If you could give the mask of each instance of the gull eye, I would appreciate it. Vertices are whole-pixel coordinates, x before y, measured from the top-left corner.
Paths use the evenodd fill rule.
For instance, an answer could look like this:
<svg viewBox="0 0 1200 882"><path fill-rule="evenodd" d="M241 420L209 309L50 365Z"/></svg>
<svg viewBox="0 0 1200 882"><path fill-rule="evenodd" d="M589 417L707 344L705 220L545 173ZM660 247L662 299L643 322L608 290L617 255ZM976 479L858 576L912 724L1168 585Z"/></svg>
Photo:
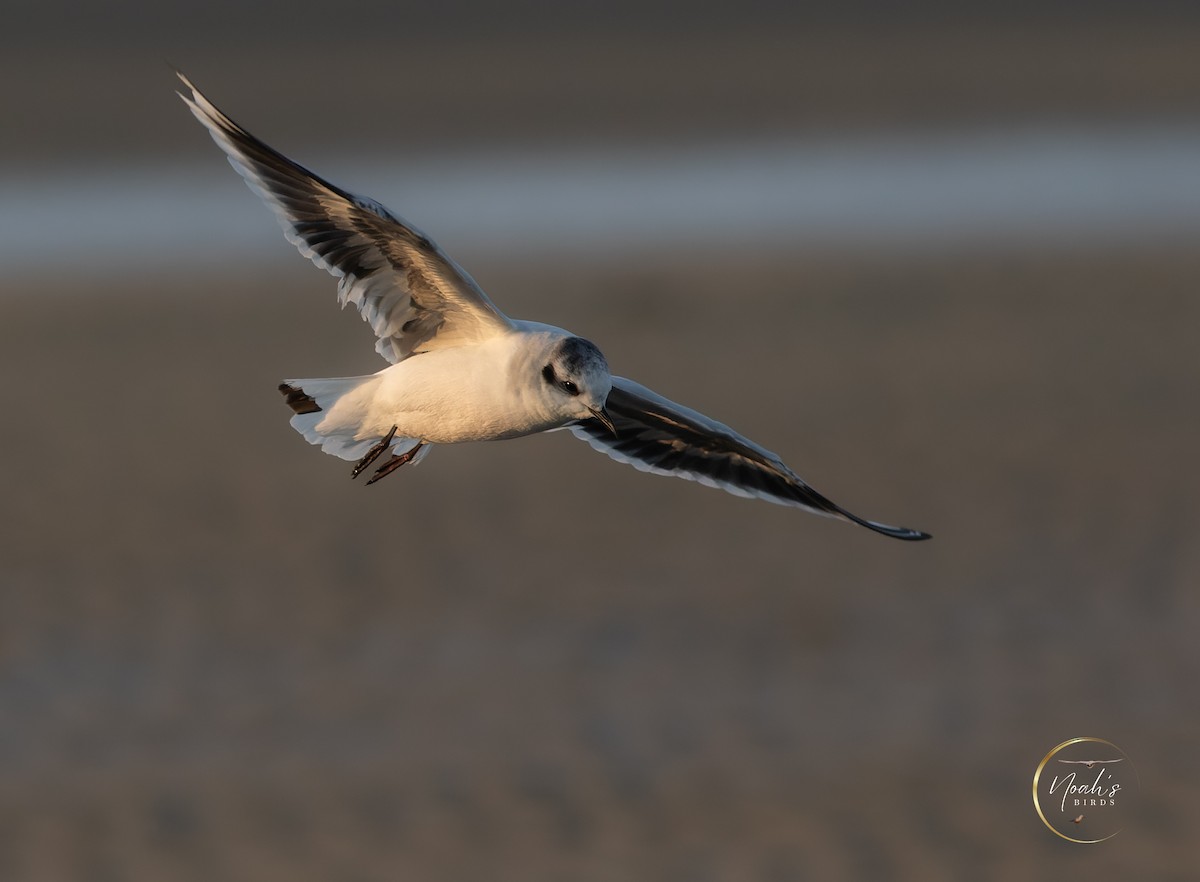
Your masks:
<svg viewBox="0 0 1200 882"><path fill-rule="evenodd" d="M552 385L556 385L565 392L572 396L577 396L581 393L576 383L569 380L559 380L552 364L546 364L542 370L542 374L546 382Z"/></svg>

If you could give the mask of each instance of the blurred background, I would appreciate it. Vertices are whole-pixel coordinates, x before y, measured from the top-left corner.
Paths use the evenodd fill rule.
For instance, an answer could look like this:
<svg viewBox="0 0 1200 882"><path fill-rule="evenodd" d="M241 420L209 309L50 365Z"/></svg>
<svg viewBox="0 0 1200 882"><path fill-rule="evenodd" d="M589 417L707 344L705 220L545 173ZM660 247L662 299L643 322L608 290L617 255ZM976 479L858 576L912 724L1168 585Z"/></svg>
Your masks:
<svg viewBox="0 0 1200 882"><path fill-rule="evenodd" d="M657 880L1193 878L1198 864L1200 552L1200 354L1200 17L1191 3L736 3L345 3L114 3L77 8L10 0L0 41L0 363L5 411L0 560L0 878L7 880ZM380 200L440 241L509 314L563 325L597 342L617 371L734 426L780 455L817 488L860 515L932 531L933 542L905 545L838 522L634 472L562 434L448 449L368 490L293 432L274 386L284 377L353 375L380 369L367 326L336 309L333 281L298 257L175 96L174 65L253 133L340 185ZM1034 767L1055 744L1083 734L1115 741L1137 765L1142 807L1117 839L1088 848L1061 841L1040 823L1029 796Z"/></svg>

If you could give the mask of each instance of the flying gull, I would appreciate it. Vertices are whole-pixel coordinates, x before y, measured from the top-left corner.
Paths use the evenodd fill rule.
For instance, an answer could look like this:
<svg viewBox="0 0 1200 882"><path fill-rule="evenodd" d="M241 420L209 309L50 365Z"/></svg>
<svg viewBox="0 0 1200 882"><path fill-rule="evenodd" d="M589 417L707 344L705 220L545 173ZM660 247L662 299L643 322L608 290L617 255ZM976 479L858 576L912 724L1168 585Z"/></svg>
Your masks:
<svg viewBox="0 0 1200 882"><path fill-rule="evenodd" d="M739 496L757 498L852 522L897 539L922 540L929 534L863 519L832 502L805 483L774 454L718 422L609 372L605 357L594 344L557 327L505 317L467 273L425 235L375 201L342 190L269 147L221 112L183 74L178 75L187 91L178 93L254 192L274 210L288 239L307 257L337 278L340 304L353 303L378 336L376 351L391 364L376 374L361 377L287 380L278 387L294 413L290 424L311 443L355 465L351 477L357 477L386 453L390 454L366 483L374 483L407 463L418 463L435 444L505 439L565 428L612 458L646 472L689 479Z"/></svg>

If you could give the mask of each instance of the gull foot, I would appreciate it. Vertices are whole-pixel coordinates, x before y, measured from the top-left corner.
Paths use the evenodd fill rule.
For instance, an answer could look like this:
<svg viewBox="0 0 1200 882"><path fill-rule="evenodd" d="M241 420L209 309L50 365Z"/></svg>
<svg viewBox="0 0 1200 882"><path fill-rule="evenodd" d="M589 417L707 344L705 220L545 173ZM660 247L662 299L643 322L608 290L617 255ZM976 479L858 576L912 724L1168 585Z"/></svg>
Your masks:
<svg viewBox="0 0 1200 882"><path fill-rule="evenodd" d="M352 479L356 478L387 449L395 435L398 426L394 425L386 436L370 448L366 454L358 463L354 468L352 472Z"/></svg>
<svg viewBox="0 0 1200 882"><path fill-rule="evenodd" d="M414 447L402 454L393 455L391 459L378 469L372 477L365 483L368 485L372 484L381 479L412 460L423 445L424 441L420 441Z"/></svg>

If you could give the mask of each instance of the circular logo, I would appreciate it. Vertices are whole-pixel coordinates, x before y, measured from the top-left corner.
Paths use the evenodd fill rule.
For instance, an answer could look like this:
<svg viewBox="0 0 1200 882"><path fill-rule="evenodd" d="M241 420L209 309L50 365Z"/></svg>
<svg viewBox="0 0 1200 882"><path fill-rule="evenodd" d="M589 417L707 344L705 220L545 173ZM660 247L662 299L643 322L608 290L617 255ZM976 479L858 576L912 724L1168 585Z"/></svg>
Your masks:
<svg viewBox="0 0 1200 882"><path fill-rule="evenodd" d="M1102 842L1118 834L1137 797L1138 781L1131 762L1121 749L1107 740L1091 737L1081 737L1068 740L1053 748L1038 765L1033 780L1033 801L1039 816L1049 829L1062 838L1075 843L1090 844Z"/></svg>

